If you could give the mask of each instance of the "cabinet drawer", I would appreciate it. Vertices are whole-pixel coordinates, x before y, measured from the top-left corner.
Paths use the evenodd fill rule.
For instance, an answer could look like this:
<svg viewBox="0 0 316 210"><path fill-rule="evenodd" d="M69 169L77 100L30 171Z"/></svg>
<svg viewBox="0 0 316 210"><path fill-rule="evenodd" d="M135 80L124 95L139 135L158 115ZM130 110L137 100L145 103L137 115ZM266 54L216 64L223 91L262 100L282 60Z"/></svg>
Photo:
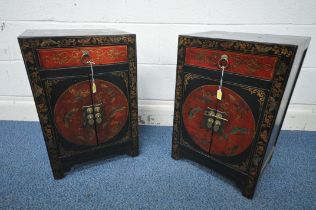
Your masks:
<svg viewBox="0 0 316 210"><path fill-rule="evenodd" d="M226 51L218 50L214 50L201 48L188 47L186 50L185 63L189 65L206 68L213 70L219 70L218 62L223 54L228 56L229 63L228 67L225 71L239 74L247 76L254 77L267 80L272 80L278 59L276 56L268 56L260 55L248 54Z"/></svg>
<svg viewBox="0 0 316 210"><path fill-rule="evenodd" d="M61 48L39 49L37 51L39 59L39 64L42 69L52 69L72 67L87 66L87 61L89 60L93 61L96 65L100 65L116 63L126 62L128 61L127 54L127 45L117 45L115 46L101 46L91 47L69 48Z"/></svg>

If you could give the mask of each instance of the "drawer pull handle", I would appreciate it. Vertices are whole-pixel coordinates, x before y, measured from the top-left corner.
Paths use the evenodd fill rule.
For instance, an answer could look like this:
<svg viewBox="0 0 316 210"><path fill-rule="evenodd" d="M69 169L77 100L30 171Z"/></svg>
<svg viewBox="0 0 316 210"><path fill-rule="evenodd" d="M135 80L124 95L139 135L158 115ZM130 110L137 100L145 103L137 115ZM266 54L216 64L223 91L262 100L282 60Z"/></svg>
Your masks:
<svg viewBox="0 0 316 210"><path fill-rule="evenodd" d="M225 70L228 66L228 56L224 54L222 55L221 56L221 57L218 62L218 65L220 68L221 69L225 68Z"/></svg>
<svg viewBox="0 0 316 210"><path fill-rule="evenodd" d="M91 57L88 51L82 51L81 61L82 63L88 65L86 64L90 64L91 61L92 63Z"/></svg>

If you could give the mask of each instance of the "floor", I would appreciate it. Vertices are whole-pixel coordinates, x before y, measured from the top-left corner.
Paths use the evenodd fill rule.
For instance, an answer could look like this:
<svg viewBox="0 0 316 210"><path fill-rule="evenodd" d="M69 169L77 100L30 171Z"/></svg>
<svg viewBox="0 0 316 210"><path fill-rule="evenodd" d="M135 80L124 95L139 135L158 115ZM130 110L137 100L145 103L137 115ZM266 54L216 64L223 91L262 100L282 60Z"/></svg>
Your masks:
<svg viewBox="0 0 316 210"><path fill-rule="evenodd" d="M64 179L55 182L52 176L39 124L35 122L0 121L0 209L196 209L316 209L316 132L282 131L273 159L266 169L259 183L253 200L244 198L234 184L220 175L192 161L183 159L176 162L170 157L172 127L140 126L140 155L134 158L124 155L114 158L87 163L74 167Z"/></svg>

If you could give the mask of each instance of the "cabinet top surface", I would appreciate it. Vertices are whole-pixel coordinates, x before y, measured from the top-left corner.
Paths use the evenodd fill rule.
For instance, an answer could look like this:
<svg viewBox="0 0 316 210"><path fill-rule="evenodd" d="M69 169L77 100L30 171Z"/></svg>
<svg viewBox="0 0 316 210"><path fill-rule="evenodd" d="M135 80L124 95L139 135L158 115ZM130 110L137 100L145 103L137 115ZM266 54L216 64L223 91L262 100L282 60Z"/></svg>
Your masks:
<svg viewBox="0 0 316 210"><path fill-rule="evenodd" d="M48 30L27 30L20 35L19 38L24 38L45 37L67 37L67 36L71 37L92 36L98 36L119 35L131 35L132 33L127 32L114 29L54 29Z"/></svg>
<svg viewBox="0 0 316 210"><path fill-rule="evenodd" d="M204 32L189 34L184 34L184 36L190 36L206 38L223 39L233 40L248 41L254 42L271 43L279 44L294 45L303 45L307 47L309 43L311 38L310 37L298 36L278 35L264 34L250 33L234 32L214 31L210 31L208 32Z"/></svg>

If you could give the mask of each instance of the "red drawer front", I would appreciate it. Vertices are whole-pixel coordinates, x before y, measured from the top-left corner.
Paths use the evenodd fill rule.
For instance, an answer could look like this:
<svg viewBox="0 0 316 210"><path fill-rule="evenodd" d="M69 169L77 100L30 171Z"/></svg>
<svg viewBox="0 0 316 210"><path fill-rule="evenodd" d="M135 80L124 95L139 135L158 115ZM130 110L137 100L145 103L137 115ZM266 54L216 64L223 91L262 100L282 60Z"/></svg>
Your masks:
<svg viewBox="0 0 316 210"><path fill-rule="evenodd" d="M266 56L249 54L245 54L226 51L216 50L212 50L200 48L186 48L186 54L185 63L189 65L200 67L208 68L214 70L220 70L219 65L218 67L218 62L222 55L227 55L229 64L225 71L253 77L256 77L269 80L273 78L274 73L276 64L278 59L274 56Z"/></svg>
<svg viewBox="0 0 316 210"><path fill-rule="evenodd" d="M58 68L73 67L86 66L89 65L82 62L82 57L84 52L87 52L90 56L88 60L92 60L96 65L109 64L113 63L126 62L128 61L127 54L127 45L118 45L116 46L109 46L91 47L69 48L60 48L42 49L38 49L39 61L41 68L46 69L54 69ZM84 57L83 61L85 62L87 61L87 57Z"/></svg>

